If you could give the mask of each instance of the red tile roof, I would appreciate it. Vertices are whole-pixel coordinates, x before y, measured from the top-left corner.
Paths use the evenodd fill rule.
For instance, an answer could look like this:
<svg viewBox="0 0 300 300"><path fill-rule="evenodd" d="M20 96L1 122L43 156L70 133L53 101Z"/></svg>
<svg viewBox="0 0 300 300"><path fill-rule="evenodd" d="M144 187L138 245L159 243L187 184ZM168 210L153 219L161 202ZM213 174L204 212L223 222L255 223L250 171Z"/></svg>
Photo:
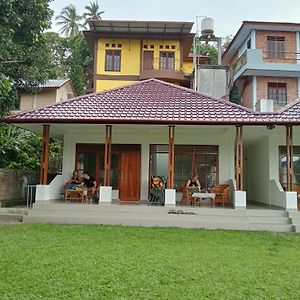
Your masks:
<svg viewBox="0 0 300 300"><path fill-rule="evenodd" d="M179 86L154 79L148 80L103 92L81 96L67 101L6 117L4 121L10 123L90 123L106 124L123 123L182 124L268 124L272 123L285 122L290 119L284 116L280 117L278 113L268 114L256 113L251 110L244 107L185 88Z"/></svg>

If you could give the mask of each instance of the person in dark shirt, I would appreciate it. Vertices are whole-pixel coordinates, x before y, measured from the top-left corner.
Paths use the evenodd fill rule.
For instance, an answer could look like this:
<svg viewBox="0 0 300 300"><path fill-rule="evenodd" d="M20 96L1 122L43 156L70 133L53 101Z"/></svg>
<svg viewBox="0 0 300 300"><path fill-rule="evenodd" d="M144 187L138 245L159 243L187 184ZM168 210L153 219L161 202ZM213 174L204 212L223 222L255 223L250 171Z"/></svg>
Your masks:
<svg viewBox="0 0 300 300"><path fill-rule="evenodd" d="M191 179L188 180L186 186L187 188L192 187L198 187L200 191L201 186L199 181L198 178L197 174L193 174L191 178Z"/></svg>
<svg viewBox="0 0 300 300"><path fill-rule="evenodd" d="M93 199L94 194L95 196L97 185L96 181L94 177L89 175L88 171L84 171L82 174L82 178L83 188L86 188L90 192Z"/></svg>

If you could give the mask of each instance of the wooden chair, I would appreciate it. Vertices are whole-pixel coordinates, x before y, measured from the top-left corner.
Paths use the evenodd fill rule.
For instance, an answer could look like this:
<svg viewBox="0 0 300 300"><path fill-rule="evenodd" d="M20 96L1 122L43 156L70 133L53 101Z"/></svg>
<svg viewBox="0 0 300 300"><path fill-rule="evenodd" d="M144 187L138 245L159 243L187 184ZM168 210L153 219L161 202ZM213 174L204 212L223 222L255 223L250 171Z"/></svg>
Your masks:
<svg viewBox="0 0 300 300"><path fill-rule="evenodd" d="M216 196L213 202L214 202L214 204L218 203L222 204L223 208L226 205L230 204L230 200L229 195L230 189L229 185L221 184L223 185L217 185L213 187L210 191L212 193L216 194Z"/></svg>
<svg viewBox="0 0 300 300"><path fill-rule="evenodd" d="M191 205L193 201L193 197L192 196L190 192L189 194L189 190L186 186L182 186L182 204L187 205Z"/></svg>
<svg viewBox="0 0 300 300"><path fill-rule="evenodd" d="M182 204L189 205L196 205L201 203L199 202L197 202L195 198L192 197L193 191L192 193L190 189L188 188L190 187L182 186Z"/></svg>
<svg viewBox="0 0 300 300"><path fill-rule="evenodd" d="M81 201L83 204L84 199L84 195L83 195L82 191L77 190L67 189L65 193L64 200L64 202L75 200L77 201Z"/></svg>

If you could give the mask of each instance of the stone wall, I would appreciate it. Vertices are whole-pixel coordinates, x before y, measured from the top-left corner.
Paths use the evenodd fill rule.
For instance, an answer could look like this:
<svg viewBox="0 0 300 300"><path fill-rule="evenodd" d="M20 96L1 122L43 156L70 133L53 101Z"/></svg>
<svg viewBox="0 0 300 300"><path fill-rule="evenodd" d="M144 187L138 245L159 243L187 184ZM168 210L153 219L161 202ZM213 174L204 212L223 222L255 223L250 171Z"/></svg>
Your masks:
<svg viewBox="0 0 300 300"><path fill-rule="evenodd" d="M26 199L25 190L25 186L28 184L37 184L39 180L38 176L38 172L33 172L10 169L12 170L0 169L0 206L9 206L14 205L23 204Z"/></svg>

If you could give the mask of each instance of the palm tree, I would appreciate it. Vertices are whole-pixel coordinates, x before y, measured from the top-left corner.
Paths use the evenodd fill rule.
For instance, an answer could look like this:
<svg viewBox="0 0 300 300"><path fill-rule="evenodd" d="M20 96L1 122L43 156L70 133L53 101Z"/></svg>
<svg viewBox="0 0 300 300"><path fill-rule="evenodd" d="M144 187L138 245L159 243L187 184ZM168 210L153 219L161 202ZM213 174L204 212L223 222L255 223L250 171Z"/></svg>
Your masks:
<svg viewBox="0 0 300 300"><path fill-rule="evenodd" d="M89 19L97 20L101 20L101 14L102 14L106 11L99 11L99 5L98 0L94 2L90 2L90 4L89 6L85 6L85 8L87 11L83 16L86 20ZM85 21L85 25L87 22L88 21Z"/></svg>
<svg viewBox="0 0 300 300"><path fill-rule="evenodd" d="M56 16L55 20L59 20L60 21L55 24L58 25L62 25L62 27L60 31L60 33L67 35L65 36L70 36L72 37L77 35L80 29L85 29L85 27L82 23L81 25L80 22L83 18L82 16L77 15L76 9L74 5L70 4L62 9L60 15Z"/></svg>

